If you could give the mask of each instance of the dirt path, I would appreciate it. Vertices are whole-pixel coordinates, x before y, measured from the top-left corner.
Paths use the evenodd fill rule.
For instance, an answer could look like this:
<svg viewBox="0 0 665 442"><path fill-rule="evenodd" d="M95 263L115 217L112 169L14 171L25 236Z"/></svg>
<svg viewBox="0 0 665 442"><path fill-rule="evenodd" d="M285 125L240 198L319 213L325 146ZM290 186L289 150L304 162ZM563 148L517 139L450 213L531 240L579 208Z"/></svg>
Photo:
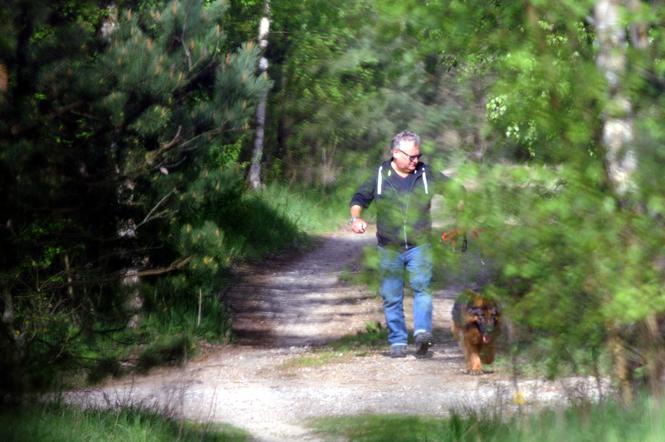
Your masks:
<svg viewBox="0 0 665 442"><path fill-rule="evenodd" d="M394 413L445 416L453 408L502 406L505 411L514 410L515 385L508 379L498 374L471 376L463 373L463 358L449 332L450 310L457 291L451 288L435 292L434 335L433 358L417 359L411 354L405 359L391 359L382 351L357 354L331 355L332 362L311 368L293 362L311 353L312 347L364 329L368 321L383 321L380 299L365 288L340 282L341 273L357 267L364 247L375 243L373 234L355 235L347 231L325 236L317 248L288 262L267 264L263 270L245 269L241 283L226 295L235 313L235 327L240 339L237 345L216 347L183 368L154 370L147 375L112 382L102 387L70 394L68 399L80 403L114 405L131 403L159 407L186 418L206 422L227 422L245 429L261 441L318 440L318 436L306 428L306 420L311 417L368 413ZM571 392L593 396L596 392L594 383L584 379L569 379L562 383L549 383L536 380L520 380L518 387L525 397L527 409L545 404L562 403ZM405 311L410 324L410 304Z"/></svg>

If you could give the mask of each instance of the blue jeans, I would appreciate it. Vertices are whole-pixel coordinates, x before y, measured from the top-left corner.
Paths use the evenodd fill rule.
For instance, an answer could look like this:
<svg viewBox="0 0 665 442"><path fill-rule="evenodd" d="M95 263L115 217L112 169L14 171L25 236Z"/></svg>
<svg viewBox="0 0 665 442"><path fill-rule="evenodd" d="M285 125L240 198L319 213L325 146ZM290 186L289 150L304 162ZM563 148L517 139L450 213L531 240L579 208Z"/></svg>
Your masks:
<svg viewBox="0 0 665 442"><path fill-rule="evenodd" d="M432 332L432 296L429 288L432 276L432 250L430 245L422 245L403 251L378 246L380 257L380 293L383 299L385 317L389 333L388 340L390 345L406 345L408 340L408 333L403 309L404 289L404 270L408 270L410 285L414 294L413 310L414 336L424 332Z"/></svg>

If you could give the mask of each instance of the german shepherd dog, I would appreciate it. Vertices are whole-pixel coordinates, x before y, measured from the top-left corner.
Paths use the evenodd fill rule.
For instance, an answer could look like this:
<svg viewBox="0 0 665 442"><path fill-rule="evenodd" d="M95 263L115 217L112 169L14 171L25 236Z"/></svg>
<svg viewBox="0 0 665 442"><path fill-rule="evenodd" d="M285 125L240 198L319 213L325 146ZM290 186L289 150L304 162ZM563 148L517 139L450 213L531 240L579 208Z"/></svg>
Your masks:
<svg viewBox="0 0 665 442"><path fill-rule="evenodd" d="M490 364L494 361L495 353L495 341L500 333L500 313L497 303L487 299L481 295L471 290L467 290L460 295L455 302L452 311L453 322L452 329L453 336L457 339L464 354L469 374L482 374L481 363Z"/></svg>

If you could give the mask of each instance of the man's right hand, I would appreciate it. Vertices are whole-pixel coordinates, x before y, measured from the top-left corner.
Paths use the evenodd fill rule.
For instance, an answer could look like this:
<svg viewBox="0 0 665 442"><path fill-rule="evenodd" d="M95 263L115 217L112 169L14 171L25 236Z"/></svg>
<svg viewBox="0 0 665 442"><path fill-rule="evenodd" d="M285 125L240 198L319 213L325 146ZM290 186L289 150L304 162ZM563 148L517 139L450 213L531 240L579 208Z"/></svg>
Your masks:
<svg viewBox="0 0 665 442"><path fill-rule="evenodd" d="M353 232L361 234L364 233L367 229L367 224L364 220L360 218L356 218L353 222L351 227L352 227Z"/></svg>

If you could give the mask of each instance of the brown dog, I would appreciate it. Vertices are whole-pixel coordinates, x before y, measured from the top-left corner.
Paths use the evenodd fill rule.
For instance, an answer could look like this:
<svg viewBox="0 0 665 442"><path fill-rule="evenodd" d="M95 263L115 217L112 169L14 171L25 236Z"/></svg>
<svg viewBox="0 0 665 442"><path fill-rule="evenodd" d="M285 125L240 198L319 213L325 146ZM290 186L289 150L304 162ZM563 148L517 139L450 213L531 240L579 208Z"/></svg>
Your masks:
<svg viewBox="0 0 665 442"><path fill-rule="evenodd" d="M500 312L497 304L468 289L457 298L452 310L453 321L452 330L453 335L459 342L460 346L463 351L469 372L475 374L481 374L481 363L490 364L494 361L495 353L495 341L500 333Z"/></svg>

